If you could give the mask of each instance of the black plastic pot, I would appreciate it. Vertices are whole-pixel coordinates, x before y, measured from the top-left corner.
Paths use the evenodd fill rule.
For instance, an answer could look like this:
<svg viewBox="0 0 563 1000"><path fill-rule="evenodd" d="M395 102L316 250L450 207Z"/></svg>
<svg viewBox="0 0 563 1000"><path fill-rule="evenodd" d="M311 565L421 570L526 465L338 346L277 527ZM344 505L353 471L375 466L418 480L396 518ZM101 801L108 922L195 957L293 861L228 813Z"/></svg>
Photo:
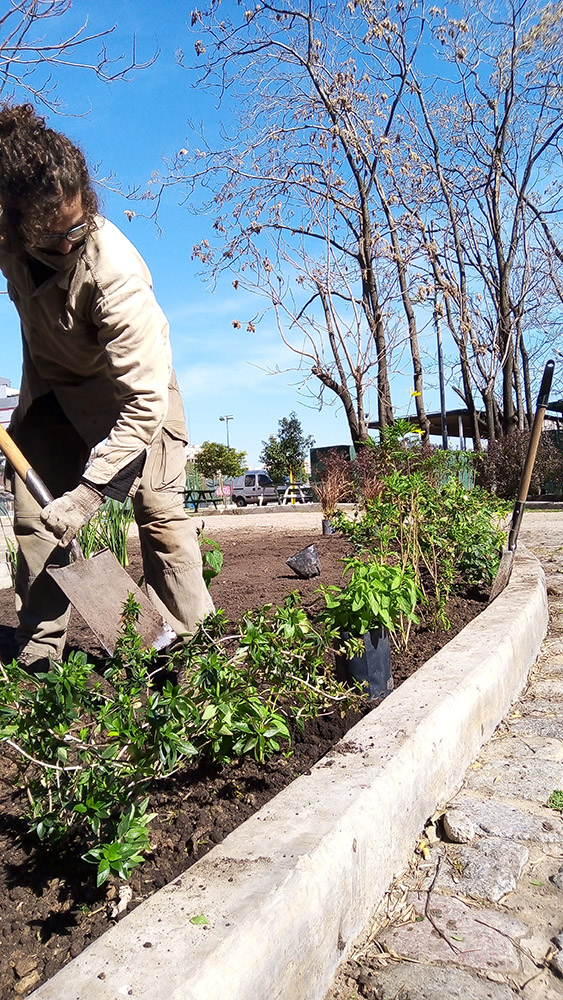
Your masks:
<svg viewBox="0 0 563 1000"><path fill-rule="evenodd" d="M336 532L329 518L322 518L322 535L330 535Z"/></svg>
<svg viewBox="0 0 563 1000"><path fill-rule="evenodd" d="M374 628L364 634L363 638L364 646L364 653L348 658L340 654L336 655L336 670L338 679L346 682L359 681L367 685L370 700L386 697L394 688L392 673L390 647L388 631L383 628ZM348 633L343 633L343 640L349 639Z"/></svg>
<svg viewBox="0 0 563 1000"><path fill-rule="evenodd" d="M286 560L286 563L300 578L307 579L320 575L321 569L317 550L315 545L311 544Z"/></svg>

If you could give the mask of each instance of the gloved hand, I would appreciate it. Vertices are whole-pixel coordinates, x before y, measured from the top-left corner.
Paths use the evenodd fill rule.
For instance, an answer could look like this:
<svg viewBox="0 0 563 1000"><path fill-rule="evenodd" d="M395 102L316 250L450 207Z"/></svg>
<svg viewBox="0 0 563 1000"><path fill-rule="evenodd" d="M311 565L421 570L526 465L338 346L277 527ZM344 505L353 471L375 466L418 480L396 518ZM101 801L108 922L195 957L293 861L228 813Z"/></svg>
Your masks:
<svg viewBox="0 0 563 1000"><path fill-rule="evenodd" d="M59 544L64 547L68 546L82 526L86 524L101 506L105 497L95 489L82 483L73 490L54 500L41 511L40 516L43 523L59 540Z"/></svg>

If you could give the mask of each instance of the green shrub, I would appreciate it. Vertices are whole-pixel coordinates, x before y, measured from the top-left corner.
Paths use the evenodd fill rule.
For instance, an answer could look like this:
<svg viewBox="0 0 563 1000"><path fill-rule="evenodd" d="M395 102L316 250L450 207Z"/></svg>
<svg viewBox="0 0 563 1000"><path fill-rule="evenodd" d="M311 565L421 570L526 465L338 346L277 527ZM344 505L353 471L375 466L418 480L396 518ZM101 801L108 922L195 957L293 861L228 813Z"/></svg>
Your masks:
<svg viewBox="0 0 563 1000"><path fill-rule="evenodd" d="M344 711L360 697L338 683L326 661L326 647L334 636L329 627L323 632L309 621L296 594L280 608L265 607L249 614L230 631L223 612L209 617L191 640L172 651L165 665L154 650L143 651L136 627L139 608L131 598L124 609L122 633L102 679L96 676L84 653L74 653L64 662L53 662L47 673L30 677L16 663L0 668L0 740L5 751L18 766L18 785L25 790L28 805L28 827L42 840L76 839L85 860L96 864L98 885L112 874L126 879L149 845L148 797L154 784L200 758L223 763L248 753L261 762L290 743L290 718L301 723L339 705ZM183 674L182 685L168 678Z"/></svg>
<svg viewBox="0 0 563 1000"><path fill-rule="evenodd" d="M515 500L517 495L529 443L530 431L515 431L510 435L491 442L478 469L478 483L485 488L502 498ZM530 495L538 495L544 492L547 484L559 484L563 490L563 454L545 433L541 435L530 485Z"/></svg>
<svg viewBox="0 0 563 1000"><path fill-rule="evenodd" d="M447 472L443 465L433 464L428 475L421 462L413 472L395 470L381 477L379 495L365 502L352 518L340 512L334 522L337 529L348 536L359 550L365 549L373 553L380 562L412 569L415 583L424 596L424 600L433 621L447 627L446 606L454 579L460 576L471 585L490 585L497 571L500 554L505 536L499 525L499 518L509 509L502 501L477 486L469 490L462 486L455 472Z"/></svg>

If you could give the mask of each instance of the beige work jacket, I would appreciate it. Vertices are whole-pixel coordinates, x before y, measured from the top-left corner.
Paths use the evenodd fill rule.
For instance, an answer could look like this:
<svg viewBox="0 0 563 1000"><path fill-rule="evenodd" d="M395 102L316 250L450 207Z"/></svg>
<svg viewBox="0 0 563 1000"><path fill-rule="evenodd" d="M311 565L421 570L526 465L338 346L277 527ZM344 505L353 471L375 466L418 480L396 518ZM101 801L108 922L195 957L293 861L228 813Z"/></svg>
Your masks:
<svg viewBox="0 0 563 1000"><path fill-rule="evenodd" d="M172 377L168 323L154 296L150 272L137 250L113 224L99 217L97 230L88 236L75 267L70 272L56 273L36 288L25 255L10 253L0 247L0 266L8 282L8 292L20 315L23 340L23 369L20 399L14 419L22 418L34 399L52 390L67 417L91 448L97 444L96 455L86 474L89 481L102 486L148 449L163 425L168 408L168 387Z"/></svg>

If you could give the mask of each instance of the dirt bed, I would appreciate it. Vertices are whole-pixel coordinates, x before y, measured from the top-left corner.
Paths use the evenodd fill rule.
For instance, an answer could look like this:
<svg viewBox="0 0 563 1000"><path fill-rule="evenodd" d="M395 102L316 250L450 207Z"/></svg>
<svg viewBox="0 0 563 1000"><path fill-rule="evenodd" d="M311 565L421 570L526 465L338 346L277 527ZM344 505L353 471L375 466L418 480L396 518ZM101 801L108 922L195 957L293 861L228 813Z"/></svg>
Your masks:
<svg viewBox="0 0 563 1000"><path fill-rule="evenodd" d="M94 869L79 860L75 851L46 851L24 832L22 796L9 788L9 764L0 761L0 891L2 906L0 917L0 996L25 996L117 920L118 883L95 890ZM160 817L151 824L151 852L144 865L135 870L130 882L131 898L124 913L186 869L298 775L309 769L360 716L351 714L343 719L336 715L308 725L304 733L293 731L292 753L261 766L246 758L228 767L207 765L191 768L158 787L151 800L150 811L158 811ZM292 590L299 589L307 606L318 600L318 583L341 583L343 558L350 550L345 538L321 535L319 512L259 511L242 515L205 517L205 534L219 542L224 552L224 568L211 587L215 602L234 621L250 608L267 603L279 604ZM485 595L458 593L448 611L453 626L448 634L419 629L413 636L410 654L393 655L393 674L397 686L484 608ZM313 541L318 549L322 576L306 582L297 579L284 560ZM0 660L12 656L15 615L11 590L0 591ZM70 647L85 649L95 658L99 653L85 624L73 614L69 635ZM134 578L141 573L137 541L130 542L131 572Z"/></svg>

